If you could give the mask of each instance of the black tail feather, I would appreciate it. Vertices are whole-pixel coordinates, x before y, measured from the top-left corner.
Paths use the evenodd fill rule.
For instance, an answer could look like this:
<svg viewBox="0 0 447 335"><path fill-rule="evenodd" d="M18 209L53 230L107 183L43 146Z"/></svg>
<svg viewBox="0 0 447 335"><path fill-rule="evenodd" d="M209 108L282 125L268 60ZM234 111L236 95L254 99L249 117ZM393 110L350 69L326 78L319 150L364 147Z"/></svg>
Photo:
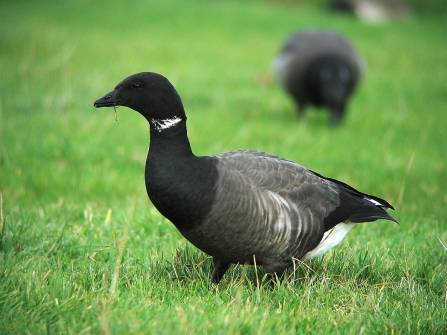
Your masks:
<svg viewBox="0 0 447 335"><path fill-rule="evenodd" d="M346 220L354 223L367 222L371 222L379 219L383 219L393 221L399 223L393 217L388 214L384 208L392 208L392 206L387 203L387 205L382 205L383 200L378 198L373 197L373 200L379 202L380 205L373 203L367 199L364 199L363 206L358 209L357 212L347 218Z"/></svg>
<svg viewBox="0 0 447 335"><path fill-rule="evenodd" d="M395 219L386 212L386 209L394 209L394 207L385 200L381 198L360 192L349 185L335 179L325 177L312 171L315 174L331 182L339 189L340 205L324 219L325 232L341 222L351 222L355 223L366 222L371 222L380 219L389 220L398 223Z"/></svg>

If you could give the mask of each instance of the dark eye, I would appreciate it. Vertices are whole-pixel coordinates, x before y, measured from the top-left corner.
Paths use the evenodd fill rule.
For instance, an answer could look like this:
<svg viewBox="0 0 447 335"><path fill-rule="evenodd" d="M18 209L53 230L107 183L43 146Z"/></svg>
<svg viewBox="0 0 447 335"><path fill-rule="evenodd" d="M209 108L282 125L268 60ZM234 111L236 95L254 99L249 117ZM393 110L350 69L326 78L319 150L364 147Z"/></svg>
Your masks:
<svg viewBox="0 0 447 335"><path fill-rule="evenodd" d="M140 84L138 83L132 83L131 86L133 89L136 89L140 87Z"/></svg>

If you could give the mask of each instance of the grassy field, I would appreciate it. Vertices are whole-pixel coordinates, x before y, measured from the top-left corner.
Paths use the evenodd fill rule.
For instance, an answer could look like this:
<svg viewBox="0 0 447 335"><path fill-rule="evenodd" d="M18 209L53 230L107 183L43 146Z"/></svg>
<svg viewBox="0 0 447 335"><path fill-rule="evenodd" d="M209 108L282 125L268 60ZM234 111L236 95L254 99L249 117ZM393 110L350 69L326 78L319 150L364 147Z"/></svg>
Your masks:
<svg viewBox="0 0 447 335"><path fill-rule="evenodd" d="M447 198L447 10L443 10L444 0L426 2L426 7L417 4L414 20L376 25L363 23L350 16L333 15L323 8L323 2L261 1L110 1L2 1L0 9L0 334L420 334L447 334L447 248ZM254 149L271 152L292 159L322 174L342 180L363 191L388 199L397 209L392 214L400 224L382 221L358 225L338 247L324 256L290 270L284 282L272 291L266 288L263 269L235 265L217 288L209 283L211 259L188 244L176 230L150 203L145 192L143 175L149 137L147 124L139 114L121 107L115 121L113 109L94 110L92 103L129 75L141 71L157 71L170 79L181 94L188 116L189 135L194 152L199 156L237 149ZM334 28L350 37L367 62L367 74L352 101L344 125L334 129L328 126L328 113L310 110L307 125L299 124L292 102L277 85L270 65L282 41L291 31L308 27Z"/></svg>

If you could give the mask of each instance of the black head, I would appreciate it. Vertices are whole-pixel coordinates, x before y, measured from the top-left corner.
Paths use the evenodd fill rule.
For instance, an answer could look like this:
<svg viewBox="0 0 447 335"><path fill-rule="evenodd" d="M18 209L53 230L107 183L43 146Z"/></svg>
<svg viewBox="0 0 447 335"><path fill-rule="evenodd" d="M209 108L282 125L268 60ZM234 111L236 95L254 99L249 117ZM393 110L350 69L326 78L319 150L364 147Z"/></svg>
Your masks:
<svg viewBox="0 0 447 335"><path fill-rule="evenodd" d="M94 106L98 108L101 107L124 106L128 107L140 113L149 121L153 119L167 119L177 117L185 119L184 109L180 98L177 92L171 83L164 76L150 72L143 72L129 76L116 86L114 90L94 102Z"/></svg>
<svg viewBox="0 0 447 335"><path fill-rule="evenodd" d="M309 101L318 106L323 106L328 107L333 115L332 121L334 124L338 122L344 112L345 106L349 97L353 91L359 79L359 74L348 60L341 57L333 56L326 56L317 58L310 63L305 75L308 93L307 93Z"/></svg>
<svg viewBox="0 0 447 335"><path fill-rule="evenodd" d="M309 88L314 91L313 94L318 100L319 104L329 106L343 104L351 93L358 79L358 75L356 74L348 60L341 57L333 56L327 56L325 57L317 58L310 64L306 75Z"/></svg>

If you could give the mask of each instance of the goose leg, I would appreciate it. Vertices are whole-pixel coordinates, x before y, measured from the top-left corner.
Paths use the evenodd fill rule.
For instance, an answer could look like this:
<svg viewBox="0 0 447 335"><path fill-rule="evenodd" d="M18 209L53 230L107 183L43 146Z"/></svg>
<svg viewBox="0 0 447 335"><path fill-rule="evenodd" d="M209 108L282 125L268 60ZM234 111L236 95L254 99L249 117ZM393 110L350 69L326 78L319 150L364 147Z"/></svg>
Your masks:
<svg viewBox="0 0 447 335"><path fill-rule="evenodd" d="M211 281L216 284L218 284L221 279L230 266L230 263L225 263L213 257L214 266L213 269L211 277Z"/></svg>
<svg viewBox="0 0 447 335"><path fill-rule="evenodd" d="M305 109L306 109L306 105L305 104L297 103L297 110L300 121L304 124L308 123L307 122L307 117Z"/></svg>
<svg viewBox="0 0 447 335"><path fill-rule="evenodd" d="M279 283L283 279L283 275L285 271L286 268L284 267L278 267L271 270L270 269L266 270L268 274L268 278L270 283L270 289L272 289L273 290L275 286L275 283Z"/></svg>
<svg viewBox="0 0 447 335"><path fill-rule="evenodd" d="M331 117L330 121L333 126L339 124L342 118L344 110L344 106L340 106L342 107L335 107L330 110Z"/></svg>

